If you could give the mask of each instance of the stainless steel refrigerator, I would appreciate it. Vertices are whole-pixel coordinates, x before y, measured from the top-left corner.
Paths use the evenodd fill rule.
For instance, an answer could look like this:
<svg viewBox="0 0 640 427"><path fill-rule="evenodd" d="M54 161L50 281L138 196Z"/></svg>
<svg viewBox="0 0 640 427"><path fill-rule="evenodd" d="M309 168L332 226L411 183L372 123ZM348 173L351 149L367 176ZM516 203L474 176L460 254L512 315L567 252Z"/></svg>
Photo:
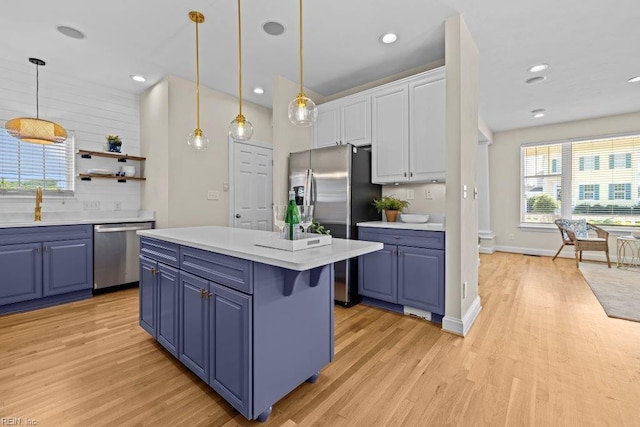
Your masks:
<svg viewBox="0 0 640 427"><path fill-rule="evenodd" d="M356 224L363 221L373 221L380 220L380 216L372 205L373 198L381 198L382 186L371 183L371 152L369 148L357 147L348 144L315 149L289 154L289 189L295 192L297 205L314 204L314 219L331 231L331 235L337 238L358 239L358 232ZM358 260L356 258L335 263L335 302L348 306L358 302Z"/></svg>

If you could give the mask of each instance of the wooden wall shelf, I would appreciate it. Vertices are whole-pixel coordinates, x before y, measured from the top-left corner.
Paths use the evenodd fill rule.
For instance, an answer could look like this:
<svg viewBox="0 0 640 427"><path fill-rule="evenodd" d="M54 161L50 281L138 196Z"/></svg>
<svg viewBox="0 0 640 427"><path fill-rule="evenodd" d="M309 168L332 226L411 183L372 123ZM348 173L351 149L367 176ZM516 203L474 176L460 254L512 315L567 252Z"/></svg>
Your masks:
<svg viewBox="0 0 640 427"><path fill-rule="evenodd" d="M101 157L114 158L121 162L126 162L127 160L138 161L143 161L147 158L138 156L133 156L125 154L109 152L105 152L85 150L78 150L77 154L81 155L82 158L91 158L92 156Z"/></svg>
<svg viewBox="0 0 640 427"><path fill-rule="evenodd" d="M143 177L132 177L122 176L108 175L86 174L81 174L77 175L81 180L90 181L94 178L103 179L109 179L116 180L119 182L125 182L128 180L143 181L147 179Z"/></svg>

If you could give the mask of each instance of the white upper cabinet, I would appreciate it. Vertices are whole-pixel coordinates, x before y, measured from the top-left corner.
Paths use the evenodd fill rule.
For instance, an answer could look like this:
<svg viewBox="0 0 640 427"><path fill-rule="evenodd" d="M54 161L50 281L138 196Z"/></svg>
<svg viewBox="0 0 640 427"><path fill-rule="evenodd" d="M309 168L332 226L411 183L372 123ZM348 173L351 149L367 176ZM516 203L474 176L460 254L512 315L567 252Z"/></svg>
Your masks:
<svg viewBox="0 0 640 427"><path fill-rule="evenodd" d="M318 114L316 123L314 125L314 147L318 148L331 145L335 145L340 139L340 107L338 103L334 102L318 105Z"/></svg>
<svg viewBox="0 0 640 427"><path fill-rule="evenodd" d="M446 135L445 131L446 121L445 109L446 101L446 87L444 76L434 75L409 82L409 168L411 181L445 180L445 141Z"/></svg>
<svg viewBox="0 0 640 427"><path fill-rule="evenodd" d="M371 145L371 99L369 95L364 96L352 97L347 98L341 104L341 142L352 144L356 146Z"/></svg>
<svg viewBox="0 0 640 427"><path fill-rule="evenodd" d="M409 180L408 168L409 164L408 137L408 84L400 84L385 87L384 89L375 91L372 95L372 183L405 182Z"/></svg>
<svg viewBox="0 0 640 427"><path fill-rule="evenodd" d="M372 91L372 182L377 184L441 181L445 180L445 131L446 103L445 72L443 67L435 70L424 73L383 86Z"/></svg>
<svg viewBox="0 0 640 427"><path fill-rule="evenodd" d="M368 145L371 144L371 104L369 95L356 95L325 103L318 106L318 115L316 124L314 126L314 147L318 148L331 145L350 143L356 146Z"/></svg>

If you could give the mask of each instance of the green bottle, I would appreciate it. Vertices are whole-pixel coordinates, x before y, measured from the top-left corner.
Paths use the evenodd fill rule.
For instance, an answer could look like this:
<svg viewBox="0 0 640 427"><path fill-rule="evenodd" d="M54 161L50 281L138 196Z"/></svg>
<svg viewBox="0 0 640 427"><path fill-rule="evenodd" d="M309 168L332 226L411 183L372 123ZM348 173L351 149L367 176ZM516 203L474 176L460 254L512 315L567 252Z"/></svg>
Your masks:
<svg viewBox="0 0 640 427"><path fill-rule="evenodd" d="M299 225L299 211L298 211L295 199L295 194L292 189L289 193L289 200L285 217L286 231L286 238L289 240L295 240L298 233Z"/></svg>

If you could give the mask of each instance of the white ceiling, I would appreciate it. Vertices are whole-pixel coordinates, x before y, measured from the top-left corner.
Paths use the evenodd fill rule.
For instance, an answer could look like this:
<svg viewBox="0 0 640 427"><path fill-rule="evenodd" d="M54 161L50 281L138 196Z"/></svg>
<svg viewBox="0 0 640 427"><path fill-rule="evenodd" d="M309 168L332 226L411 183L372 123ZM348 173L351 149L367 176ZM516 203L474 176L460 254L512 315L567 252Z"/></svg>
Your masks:
<svg viewBox="0 0 640 427"><path fill-rule="evenodd" d="M539 0L532 2L505 0L318 0L305 2L305 86L325 96L440 59L444 58L444 19L462 12L480 51L480 113L492 130L497 131L635 111L640 111L640 83L628 84L627 79L640 73L640 24L640 3L636 0ZM236 96L237 90L236 2L232 0L114 0L97 2L82 0L4 0L0 23L0 49L3 59L24 64L25 72L32 72L33 66L26 61L28 57L35 56L47 61L46 73L59 73L134 93L141 93L168 73L194 80L194 25L186 16L191 9L205 13L206 21L200 28L201 83ZM243 74L246 99L271 107L271 82L276 74L297 82L297 4L296 0L243 0ZM531 86L523 83L531 74L526 71L529 66L541 62L550 63L546 81ZM87 33L85 41L67 38L56 31L56 25L68 25ZM279 37L268 36L261 29L261 25L270 20L281 22L287 30ZM386 31L398 32L399 40L395 45L382 45L377 38ZM532 120L530 110L546 108L547 117ZM131 73L145 75L147 82L139 85L128 78ZM267 91L261 97L250 91L257 84Z"/></svg>

